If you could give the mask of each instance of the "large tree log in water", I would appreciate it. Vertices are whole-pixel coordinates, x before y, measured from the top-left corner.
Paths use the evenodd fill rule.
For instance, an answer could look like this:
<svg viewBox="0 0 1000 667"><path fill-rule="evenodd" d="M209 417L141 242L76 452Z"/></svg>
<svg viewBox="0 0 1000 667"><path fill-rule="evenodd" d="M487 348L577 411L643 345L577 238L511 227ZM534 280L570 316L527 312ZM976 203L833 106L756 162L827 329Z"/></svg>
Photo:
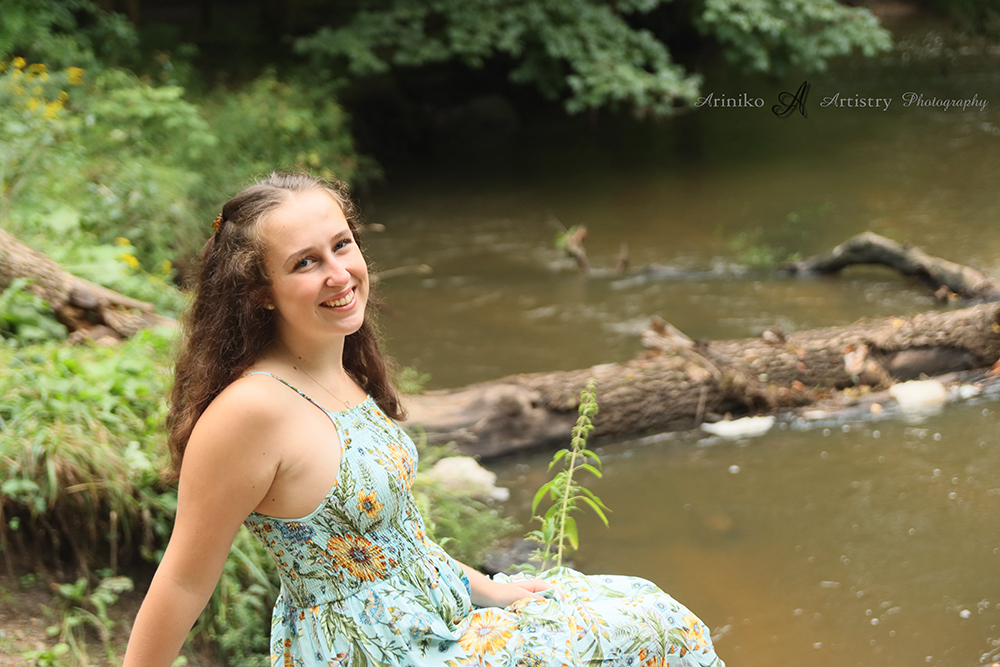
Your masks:
<svg viewBox="0 0 1000 667"><path fill-rule="evenodd" d="M759 338L696 343L661 321L643 334L645 344L654 350L624 364L608 364L578 371L521 375L454 390L430 392L408 400L409 424L423 428L432 441L455 440L464 451L487 457L566 443L576 416L577 397L589 378L596 379L601 410L595 421L595 436L626 437L656 431L692 428L705 417L714 419L723 414L749 414L812 404L837 390L855 386L882 390L897 381L989 366L1000 357L1000 305L992 303L962 310L897 317L789 334L772 327ZM942 295L956 295L993 301L1000 299L1000 286L980 272L871 233L862 233L831 251L785 267L795 273L833 273L853 264L882 264L923 280Z"/></svg>
<svg viewBox="0 0 1000 667"><path fill-rule="evenodd" d="M600 412L594 421L594 436L624 437L694 427L701 415L748 414L810 404L835 390L856 385L882 389L895 381L958 370L988 367L1000 357L1000 304L990 303L959 310L858 322L848 326L817 329L786 335L774 329L757 338L695 343L659 324L646 334L647 343L657 348L627 363L599 365L585 370L518 375L454 390L434 391L407 399L408 426L420 426L432 441L454 440L467 453L489 457L567 443L575 419L579 394L590 377L596 379Z"/></svg>

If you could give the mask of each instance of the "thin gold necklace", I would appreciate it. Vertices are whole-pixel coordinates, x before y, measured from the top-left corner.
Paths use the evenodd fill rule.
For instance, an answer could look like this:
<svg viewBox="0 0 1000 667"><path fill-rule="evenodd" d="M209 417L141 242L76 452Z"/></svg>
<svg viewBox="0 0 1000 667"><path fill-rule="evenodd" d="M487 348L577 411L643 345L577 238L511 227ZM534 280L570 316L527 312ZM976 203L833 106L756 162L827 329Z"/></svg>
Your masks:
<svg viewBox="0 0 1000 667"><path fill-rule="evenodd" d="M307 371L303 368L297 369L300 370L309 377L312 381L337 400L346 406L346 408L351 408L352 404L348 401L339 397L327 388L317 380Z"/></svg>

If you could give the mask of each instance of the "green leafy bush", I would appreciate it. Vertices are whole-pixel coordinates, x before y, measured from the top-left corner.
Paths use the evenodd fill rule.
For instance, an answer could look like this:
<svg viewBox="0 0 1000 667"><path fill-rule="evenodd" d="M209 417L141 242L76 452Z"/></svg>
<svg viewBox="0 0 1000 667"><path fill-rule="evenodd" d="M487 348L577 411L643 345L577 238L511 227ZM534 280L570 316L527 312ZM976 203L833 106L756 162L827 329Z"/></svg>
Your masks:
<svg viewBox="0 0 1000 667"><path fill-rule="evenodd" d="M331 84L309 83L293 78L280 81L273 71L267 71L246 85L234 90L220 90L206 101L203 108L219 141L218 159L213 165L217 174L226 174L225 180L240 183L276 169L304 169L312 171L325 178L335 178L347 182L368 179L378 175L375 164L356 155L348 128L348 114L338 105Z"/></svg>
<svg viewBox="0 0 1000 667"><path fill-rule="evenodd" d="M5 525L0 525L0 551L15 548L10 542L14 528L32 538L31 556L65 558L87 572L93 565L121 562L139 551L149 558L154 557L168 531L176 500L158 474L164 462L162 425L168 376L164 368L173 345L171 333L146 330L115 348L91 346L67 347L49 343L16 347L9 344L0 346L0 474L0 504L4 509ZM24 538L14 540L26 550Z"/></svg>
<svg viewBox="0 0 1000 667"><path fill-rule="evenodd" d="M820 72L826 70L828 59L849 54L856 49L868 58L887 51L892 47L891 34L879 25L878 21L867 9L847 6L834 0L704 0L702 11L694 23L702 32L711 35L723 45L726 58L740 69L781 75L791 67L797 67L806 72Z"/></svg>
<svg viewBox="0 0 1000 667"><path fill-rule="evenodd" d="M66 327L54 319L51 309L46 302L26 290L27 280L18 278L0 294L0 335L14 346L49 341L60 341L65 339L67 335Z"/></svg>
<svg viewBox="0 0 1000 667"><path fill-rule="evenodd" d="M92 68L100 66L133 64L138 46L138 35L134 27L122 15L103 11L96 3L89 0L0 0L0 56L7 54L20 55L38 61L47 62L59 68L74 66Z"/></svg>

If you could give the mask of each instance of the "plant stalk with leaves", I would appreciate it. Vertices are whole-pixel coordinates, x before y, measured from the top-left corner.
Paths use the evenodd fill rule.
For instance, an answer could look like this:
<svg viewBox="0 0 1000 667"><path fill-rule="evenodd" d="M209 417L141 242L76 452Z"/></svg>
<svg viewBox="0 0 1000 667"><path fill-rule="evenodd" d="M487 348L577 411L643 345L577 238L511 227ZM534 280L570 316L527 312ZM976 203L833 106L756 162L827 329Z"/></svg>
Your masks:
<svg viewBox="0 0 1000 667"><path fill-rule="evenodd" d="M536 513L543 498L548 495L553 504L540 516L536 514L533 518L541 523L541 528L527 533L527 539L537 542L539 546L533 557L544 570L553 558L556 567L561 567L565 555L579 547L578 531L575 519L571 514L581 508L581 504L587 504L607 526L608 522L605 512L609 510L597 495L580 485L577 471L585 471L601 479L601 461L597 454L587 448L587 440L593 428L592 420L598 411L594 380L590 380L581 394L578 420L573 429L570 447L556 452L549 466L549 470L565 460L565 467L555 477L540 488L533 499L532 514Z"/></svg>

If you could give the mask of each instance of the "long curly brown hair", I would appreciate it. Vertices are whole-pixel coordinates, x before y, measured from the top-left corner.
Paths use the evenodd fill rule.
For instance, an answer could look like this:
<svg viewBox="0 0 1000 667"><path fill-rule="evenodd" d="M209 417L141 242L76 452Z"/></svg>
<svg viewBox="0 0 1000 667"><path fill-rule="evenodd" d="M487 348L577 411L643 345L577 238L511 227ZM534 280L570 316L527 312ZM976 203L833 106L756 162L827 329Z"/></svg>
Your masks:
<svg viewBox="0 0 1000 667"><path fill-rule="evenodd" d="M271 289L265 266L266 247L259 232L260 223L293 194L321 188L326 190L340 203L352 233L357 237L357 212L343 184L322 182L306 174L276 172L243 190L224 205L217 231L206 243L202 252L194 299L183 321L184 342L176 365L171 407L167 419L173 474L178 474L186 445L195 424L210 403L226 387L240 377L256 362L275 335L274 312L263 307L270 299ZM373 307L358 331L346 337L343 354L343 366L372 397L385 413L396 420L406 417L390 377L389 363L380 350L378 331L372 319Z"/></svg>

